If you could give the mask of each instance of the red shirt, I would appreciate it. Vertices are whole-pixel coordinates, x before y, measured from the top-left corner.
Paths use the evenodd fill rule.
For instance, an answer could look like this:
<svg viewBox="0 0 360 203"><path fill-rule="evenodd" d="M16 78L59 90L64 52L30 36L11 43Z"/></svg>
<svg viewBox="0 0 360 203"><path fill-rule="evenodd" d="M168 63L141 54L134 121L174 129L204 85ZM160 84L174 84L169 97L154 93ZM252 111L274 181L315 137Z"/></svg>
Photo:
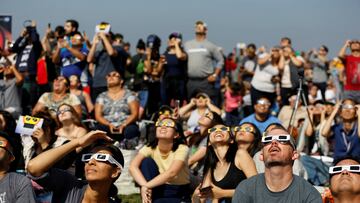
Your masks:
<svg viewBox="0 0 360 203"><path fill-rule="evenodd" d="M353 90L360 91L360 57L356 57L351 55L347 55L345 58L345 62L346 78L346 83L344 87L345 90Z"/></svg>

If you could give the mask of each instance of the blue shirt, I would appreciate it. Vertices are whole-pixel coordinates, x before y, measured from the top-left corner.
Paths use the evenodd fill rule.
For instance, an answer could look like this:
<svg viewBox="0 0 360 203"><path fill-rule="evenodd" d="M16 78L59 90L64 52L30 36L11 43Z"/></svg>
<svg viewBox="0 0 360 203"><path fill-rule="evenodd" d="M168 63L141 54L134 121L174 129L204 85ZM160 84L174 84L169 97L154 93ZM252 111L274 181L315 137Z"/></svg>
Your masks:
<svg viewBox="0 0 360 203"><path fill-rule="evenodd" d="M260 121L255 118L255 114L254 113L250 115L242 120L241 121L239 125L240 125L245 122L253 123L260 131L261 135L270 124L275 123L282 124L280 120L278 118L271 115L269 115L267 119L264 121Z"/></svg>
<svg viewBox="0 0 360 203"><path fill-rule="evenodd" d="M335 139L334 154L334 159L350 155L355 157L360 156L360 141L357 130L358 127L356 123L349 133L345 133L342 122L333 126L332 129L333 135L331 137Z"/></svg>

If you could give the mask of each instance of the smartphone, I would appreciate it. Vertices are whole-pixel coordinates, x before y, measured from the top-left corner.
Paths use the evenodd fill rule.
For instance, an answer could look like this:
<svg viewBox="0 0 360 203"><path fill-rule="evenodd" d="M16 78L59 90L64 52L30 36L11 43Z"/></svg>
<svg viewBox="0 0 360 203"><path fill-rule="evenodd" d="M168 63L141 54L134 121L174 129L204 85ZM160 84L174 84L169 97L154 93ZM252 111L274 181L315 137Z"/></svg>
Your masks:
<svg viewBox="0 0 360 203"><path fill-rule="evenodd" d="M112 134L121 134L120 131L120 129L115 128L112 130Z"/></svg>
<svg viewBox="0 0 360 203"><path fill-rule="evenodd" d="M175 104L174 108L177 109L181 108L180 107L180 100L175 100Z"/></svg>
<svg viewBox="0 0 360 203"><path fill-rule="evenodd" d="M200 193L206 193L211 192L212 186L206 186L208 187L200 188Z"/></svg>
<svg viewBox="0 0 360 203"><path fill-rule="evenodd" d="M51 23L48 23L48 28L51 28Z"/></svg>

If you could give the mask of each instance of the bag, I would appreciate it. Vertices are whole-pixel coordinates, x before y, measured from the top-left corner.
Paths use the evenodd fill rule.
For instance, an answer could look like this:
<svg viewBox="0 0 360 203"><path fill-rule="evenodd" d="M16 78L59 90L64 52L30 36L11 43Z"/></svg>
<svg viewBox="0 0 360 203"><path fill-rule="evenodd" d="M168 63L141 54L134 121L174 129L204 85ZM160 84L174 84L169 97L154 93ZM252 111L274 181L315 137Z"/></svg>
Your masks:
<svg viewBox="0 0 360 203"><path fill-rule="evenodd" d="M140 74L144 73L144 63L143 59L140 59L136 67L136 74Z"/></svg>

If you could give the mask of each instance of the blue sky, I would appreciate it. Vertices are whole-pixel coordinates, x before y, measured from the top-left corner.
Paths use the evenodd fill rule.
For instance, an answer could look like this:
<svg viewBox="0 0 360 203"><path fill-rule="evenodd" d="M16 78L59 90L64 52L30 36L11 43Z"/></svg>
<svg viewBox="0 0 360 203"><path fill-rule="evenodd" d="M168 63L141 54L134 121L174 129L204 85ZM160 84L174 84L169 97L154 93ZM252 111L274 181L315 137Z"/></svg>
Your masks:
<svg viewBox="0 0 360 203"><path fill-rule="evenodd" d="M297 50L305 50L317 47L322 44L328 45L330 49L330 55L335 55L346 39L360 39L360 0L354 0L228 0L219 1L205 0L182 1L162 0L136 0L130 1L108 0L101 1L91 0L64 0L60 1L42 0L1 0L0 15L13 15L13 36L17 37L22 27L22 22L27 19L35 19L38 23L38 29L41 35L50 21L52 27L62 25L66 19L74 18L80 22L80 31L85 31L92 37L95 25L103 20L112 23L112 31L122 33L129 42L134 46L139 38L144 38L148 35L153 33L157 34L162 38L164 47L167 37L171 32L176 31L183 33L184 41L194 38L194 22L199 19L204 20L209 26L208 39L218 45L224 48L226 53L230 52L237 42L253 42L258 46L262 45L271 46L277 44L282 36L288 36L292 38L294 46Z"/></svg>

